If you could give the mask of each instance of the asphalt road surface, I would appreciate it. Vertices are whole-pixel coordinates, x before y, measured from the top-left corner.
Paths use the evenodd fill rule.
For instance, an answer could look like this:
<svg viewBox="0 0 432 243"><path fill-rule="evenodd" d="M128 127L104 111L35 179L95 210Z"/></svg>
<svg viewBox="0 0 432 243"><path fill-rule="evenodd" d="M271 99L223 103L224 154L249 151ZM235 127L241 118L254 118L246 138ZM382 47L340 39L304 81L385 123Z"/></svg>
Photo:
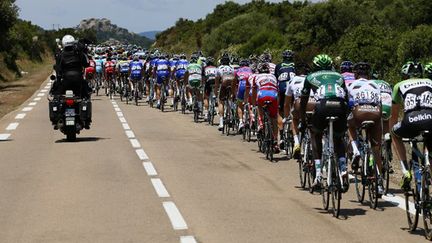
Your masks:
<svg viewBox="0 0 432 243"><path fill-rule="evenodd" d="M322 209L321 196L307 192L298 187L298 169L296 161L285 160L282 155L277 155L281 160L277 163L269 163L257 149L256 143L243 142L240 136L225 136L207 124L193 124L193 117L168 110L164 114L142 102L139 106L123 104L118 98L111 100L104 96L93 97L93 124L90 130L83 131L73 143L66 142L63 134L53 130L49 121L47 95L49 84L47 80L36 93L17 110L0 119L0 242L180 242L184 243L203 242L207 243L272 242L420 242L425 241L421 230L414 234L408 232L405 212L402 208L400 194L390 195L380 200L377 211L356 202L353 184L349 192L343 195L341 216L338 220Z"/></svg>

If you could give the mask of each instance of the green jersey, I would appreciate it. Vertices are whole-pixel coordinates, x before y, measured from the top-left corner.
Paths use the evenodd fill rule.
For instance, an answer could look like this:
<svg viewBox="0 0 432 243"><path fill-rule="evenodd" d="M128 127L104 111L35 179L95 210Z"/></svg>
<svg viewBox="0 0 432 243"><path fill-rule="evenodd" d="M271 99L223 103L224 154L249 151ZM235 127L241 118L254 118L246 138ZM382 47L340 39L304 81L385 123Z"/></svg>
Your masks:
<svg viewBox="0 0 432 243"><path fill-rule="evenodd" d="M386 120L390 118L391 114L392 98L392 88L389 83L388 83L383 80L373 80L373 82L379 86L380 90L381 98L381 102L383 118Z"/></svg>
<svg viewBox="0 0 432 243"><path fill-rule="evenodd" d="M318 101L324 99L347 99L347 93L343 76L336 72L328 70L324 70L322 71L318 71L308 75L306 78L302 92L302 96L309 96L311 89L315 95L315 99Z"/></svg>
<svg viewBox="0 0 432 243"><path fill-rule="evenodd" d="M202 67L200 64L196 63L190 63L187 68L187 72L189 73L188 80L190 86L194 88L199 88L201 84L202 78Z"/></svg>

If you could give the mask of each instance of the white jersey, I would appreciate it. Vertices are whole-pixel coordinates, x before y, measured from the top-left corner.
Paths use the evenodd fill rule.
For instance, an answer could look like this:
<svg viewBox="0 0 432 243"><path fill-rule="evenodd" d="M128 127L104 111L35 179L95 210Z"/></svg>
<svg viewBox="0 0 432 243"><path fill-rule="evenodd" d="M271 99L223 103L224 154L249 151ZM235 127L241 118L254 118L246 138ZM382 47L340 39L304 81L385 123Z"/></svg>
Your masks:
<svg viewBox="0 0 432 243"><path fill-rule="evenodd" d="M271 74L275 75L276 65L277 64L271 63L270 62L268 63L269 67L270 74Z"/></svg>
<svg viewBox="0 0 432 243"><path fill-rule="evenodd" d="M358 79L352 82L348 87L349 99L353 101L355 106L356 105L361 105L365 104L380 105L381 103L381 94L379 86L372 80L369 80L361 78L363 79Z"/></svg>
<svg viewBox="0 0 432 243"><path fill-rule="evenodd" d="M229 80L234 80L235 75L235 71L233 67L228 65L222 65L218 67L218 70L217 77L220 77L222 82Z"/></svg>

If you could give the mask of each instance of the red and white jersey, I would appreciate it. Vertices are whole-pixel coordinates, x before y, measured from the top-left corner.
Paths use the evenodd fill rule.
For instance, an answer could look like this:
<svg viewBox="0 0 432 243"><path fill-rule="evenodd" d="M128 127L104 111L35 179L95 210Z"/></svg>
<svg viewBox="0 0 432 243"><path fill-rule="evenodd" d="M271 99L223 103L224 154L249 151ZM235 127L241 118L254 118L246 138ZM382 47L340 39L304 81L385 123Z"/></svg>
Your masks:
<svg viewBox="0 0 432 243"><path fill-rule="evenodd" d="M115 63L111 61L106 61L104 67L105 67L105 71L108 73L113 73L115 68Z"/></svg>
<svg viewBox="0 0 432 243"><path fill-rule="evenodd" d="M93 60L89 60L89 67L91 67L95 68L96 66L96 62Z"/></svg>
<svg viewBox="0 0 432 243"><path fill-rule="evenodd" d="M254 80L252 84L253 86L251 87L256 87L258 91L263 90L271 90L278 91L278 83L277 79L274 74L261 73L260 74L256 74L254 77Z"/></svg>

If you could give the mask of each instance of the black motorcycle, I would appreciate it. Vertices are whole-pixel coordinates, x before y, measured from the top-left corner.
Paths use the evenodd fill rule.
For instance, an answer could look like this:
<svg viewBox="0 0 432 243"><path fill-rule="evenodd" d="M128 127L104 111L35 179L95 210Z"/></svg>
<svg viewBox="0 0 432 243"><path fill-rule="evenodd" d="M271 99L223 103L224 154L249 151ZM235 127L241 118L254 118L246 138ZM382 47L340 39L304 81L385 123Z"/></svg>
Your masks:
<svg viewBox="0 0 432 243"><path fill-rule="evenodd" d="M49 100L49 110L50 119L53 125L55 130L59 130L66 135L67 141L76 141L76 135L81 133L80 132L83 128L90 129L91 113L91 101L75 96L71 90L67 90L64 95L55 96ZM50 78L51 80L55 80L56 78L53 74Z"/></svg>

